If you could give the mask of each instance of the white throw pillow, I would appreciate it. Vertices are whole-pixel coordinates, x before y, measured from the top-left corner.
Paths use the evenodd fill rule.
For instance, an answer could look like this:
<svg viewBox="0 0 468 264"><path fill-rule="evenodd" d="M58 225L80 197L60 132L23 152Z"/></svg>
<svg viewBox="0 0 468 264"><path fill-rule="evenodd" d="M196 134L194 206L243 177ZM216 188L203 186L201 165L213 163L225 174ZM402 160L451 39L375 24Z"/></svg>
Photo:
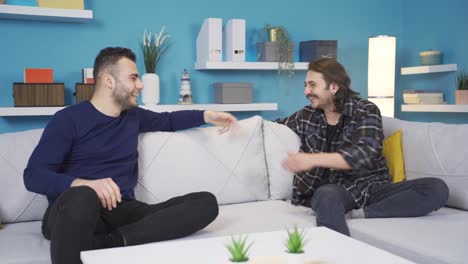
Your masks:
<svg viewBox="0 0 468 264"><path fill-rule="evenodd" d="M284 169L282 162L287 156L287 152L298 152L301 144L299 137L287 126L269 121L264 121L263 128L265 147L265 152L268 170L269 179L270 199L289 199L292 195L292 187L294 174Z"/></svg>
<svg viewBox="0 0 468 264"><path fill-rule="evenodd" d="M239 121L239 128L220 135L217 127L206 127L174 132L153 132L140 135L139 148L139 164L140 176L138 184L135 190L138 199L148 203L156 203L164 201L173 197L196 191L209 191L217 197L219 204L224 204L263 200L268 199L268 182L263 145L262 126L262 119L258 116Z"/></svg>

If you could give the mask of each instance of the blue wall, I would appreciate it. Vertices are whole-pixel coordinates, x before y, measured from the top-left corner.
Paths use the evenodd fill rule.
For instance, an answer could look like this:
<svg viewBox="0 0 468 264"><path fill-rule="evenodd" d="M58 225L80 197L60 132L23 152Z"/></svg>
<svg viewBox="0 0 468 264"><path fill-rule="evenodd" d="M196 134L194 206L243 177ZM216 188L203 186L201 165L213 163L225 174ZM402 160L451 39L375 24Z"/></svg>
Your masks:
<svg viewBox="0 0 468 264"><path fill-rule="evenodd" d="M402 14L403 20L402 33L399 44L402 47L397 55L399 67L419 66L419 52L431 49L442 51L443 55L442 63L447 64L457 64L459 68L463 67L467 70L468 62L468 50L466 44L468 41L468 32L466 28L468 24L468 2L465 0L450 0L443 2L431 0L414 0L410 1L403 1L402 7ZM401 93L403 89L441 89L444 93L445 101L450 104L455 104L456 76L456 72L441 73L397 76L396 97L398 106L402 103ZM468 123L468 113L430 113L400 112L400 107L397 106L398 111L396 113L401 119L421 121L433 121L449 123Z"/></svg>
<svg viewBox="0 0 468 264"><path fill-rule="evenodd" d="M361 0L357 6L355 1L338 0L322 1L297 0L282 4L266 0L250 1L245 0L224 2L210 0L165 2L145 0L131 2L124 0L103 0L97 1L85 0L86 8L94 11L94 19L89 22L76 24L72 23L11 20L0 20L0 68L0 106L13 106L11 83L22 80L24 67L53 67L56 82L64 82L66 87L66 104L72 104L74 100L72 95L75 83L81 81L81 68L92 67L94 59L99 50L107 46L123 46L131 48L137 54L139 71L144 73L139 44L144 30L159 31L164 25L172 36L172 46L158 67L161 80L161 104L176 104L178 97L180 72L186 67L191 73L193 98L196 103L213 103L213 91L210 85L215 82L245 81L254 83L254 102L278 102L279 111L255 112L237 114L240 119L257 113L268 119L287 116L307 104L303 94L303 82L306 71L296 71L295 78L289 79L285 74L279 77L275 71L194 71L195 41L199 29L205 17L221 17L225 23L229 18L242 18L247 20L247 60L255 61L255 43L258 31L266 23L286 26L295 42L314 39L338 39L338 59L345 65L352 79L352 87L366 97L367 81L367 58L368 36L384 34L397 36L397 67L417 64L417 52L427 48L440 49L448 53L444 62L462 63L467 60L467 53L461 45L461 40L466 40L466 31L462 31L462 26L467 24L467 19L462 17L468 5L459 0L454 4L440 6L440 1L416 1L407 4L403 1ZM0 117L0 133L44 127L49 117ZM433 120L434 114L404 114L400 117L418 120ZM414 81L410 78L397 76L397 92ZM448 114L450 122L464 122L466 115ZM455 25L455 32L463 32L464 36L458 37L450 31ZM429 23L442 9L442 18ZM418 18L421 11L426 18L422 24ZM436 28L428 30L425 22ZM453 12L459 14L458 21Z"/></svg>

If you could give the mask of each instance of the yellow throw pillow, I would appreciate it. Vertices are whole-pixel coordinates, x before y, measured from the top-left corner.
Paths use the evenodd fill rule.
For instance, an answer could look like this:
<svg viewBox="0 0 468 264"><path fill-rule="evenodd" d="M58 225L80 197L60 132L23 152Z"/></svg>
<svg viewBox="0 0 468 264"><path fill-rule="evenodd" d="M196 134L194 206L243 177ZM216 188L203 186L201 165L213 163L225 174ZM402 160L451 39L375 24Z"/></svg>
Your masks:
<svg viewBox="0 0 468 264"><path fill-rule="evenodd" d="M402 130L400 129L385 139L383 145L383 155L387 161L387 165L390 174L392 178L392 182L397 183L405 180L405 175L403 155L402 144Z"/></svg>

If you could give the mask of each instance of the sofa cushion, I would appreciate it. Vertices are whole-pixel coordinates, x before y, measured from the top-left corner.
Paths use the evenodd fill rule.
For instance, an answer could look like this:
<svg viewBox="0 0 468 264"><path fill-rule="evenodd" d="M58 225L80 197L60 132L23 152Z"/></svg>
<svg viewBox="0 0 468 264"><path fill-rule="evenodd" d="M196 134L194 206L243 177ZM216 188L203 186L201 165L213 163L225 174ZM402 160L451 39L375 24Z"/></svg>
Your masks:
<svg viewBox="0 0 468 264"><path fill-rule="evenodd" d="M468 210L468 152L464 143L468 132L468 124L454 124L428 123L404 121L393 118L383 118L384 134L391 133L400 128L403 130L403 153L405 168L405 175L408 180L426 177L436 177L446 181L450 191L447 205L461 209Z"/></svg>
<svg viewBox="0 0 468 264"><path fill-rule="evenodd" d="M383 149L382 153L387 161L387 165L393 182L397 183L405 180L404 162L403 158L402 141L402 131L401 129L386 138L385 139L383 145Z"/></svg>
<svg viewBox="0 0 468 264"><path fill-rule="evenodd" d="M43 196L27 191L24 185L23 178L23 172L26 165L33 150L37 144L42 133L42 129L21 132L0 134L0 166L1 170L0 177L0 181L2 184L2 188L0 192L0 215L4 223L9 223L36 220L41 220L44 212L48 205L47 199Z"/></svg>
<svg viewBox="0 0 468 264"><path fill-rule="evenodd" d="M41 221L33 221L31 222L26 222L10 224L6 225L0 234L0 263L31 264L51 264L50 255L50 242L44 238L41 233Z"/></svg>
<svg viewBox="0 0 468 264"><path fill-rule="evenodd" d="M404 218L355 219L348 220L348 224L350 231L352 237L400 256L418 263L433 264L466 263L468 256L468 252L465 247L468 243L468 229L465 227L468 222L468 213L464 211L448 208L443 208L424 217Z"/></svg>
<svg viewBox="0 0 468 264"><path fill-rule="evenodd" d="M137 199L150 203L157 203L176 196L196 191L210 191L217 197L219 204L224 204L262 200L268 199L268 184L263 142L261 117L257 116L239 121L239 127L218 136L218 127L206 127L170 133L164 132L147 133L140 135L139 152L140 156L139 163L140 177L135 192Z"/></svg>
<svg viewBox="0 0 468 264"><path fill-rule="evenodd" d="M298 136L289 128L287 126L269 121L263 121L263 131L265 146L265 153L268 172L269 183L270 199L289 199L292 195L293 173L288 171L282 166L282 162L287 156L287 152L298 152L301 144Z"/></svg>
<svg viewBox="0 0 468 264"><path fill-rule="evenodd" d="M311 215L311 210L301 206L296 206L292 205L288 202L277 200L271 200L267 201L263 201L237 204L233 204L220 206L220 213L216 220L209 225L204 229L184 239L202 238L207 237L249 233L258 232L264 232L280 230L285 230L294 226L302 227L312 227L316 226L315 216Z"/></svg>

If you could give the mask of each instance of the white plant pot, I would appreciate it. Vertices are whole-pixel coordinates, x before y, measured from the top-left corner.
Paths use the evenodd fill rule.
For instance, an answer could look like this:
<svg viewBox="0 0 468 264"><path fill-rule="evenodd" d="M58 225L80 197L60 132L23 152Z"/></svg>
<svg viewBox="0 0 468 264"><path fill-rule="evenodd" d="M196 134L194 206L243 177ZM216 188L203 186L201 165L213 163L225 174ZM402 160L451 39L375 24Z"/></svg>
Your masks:
<svg viewBox="0 0 468 264"><path fill-rule="evenodd" d="M305 254L303 253L288 253L287 251L286 255L287 259L287 264L304 264L305 262Z"/></svg>
<svg viewBox="0 0 468 264"><path fill-rule="evenodd" d="M142 101L144 105L154 105L159 104L160 100L160 86L159 77L157 74L153 73L147 73L142 76L143 87L144 85L142 92Z"/></svg>

